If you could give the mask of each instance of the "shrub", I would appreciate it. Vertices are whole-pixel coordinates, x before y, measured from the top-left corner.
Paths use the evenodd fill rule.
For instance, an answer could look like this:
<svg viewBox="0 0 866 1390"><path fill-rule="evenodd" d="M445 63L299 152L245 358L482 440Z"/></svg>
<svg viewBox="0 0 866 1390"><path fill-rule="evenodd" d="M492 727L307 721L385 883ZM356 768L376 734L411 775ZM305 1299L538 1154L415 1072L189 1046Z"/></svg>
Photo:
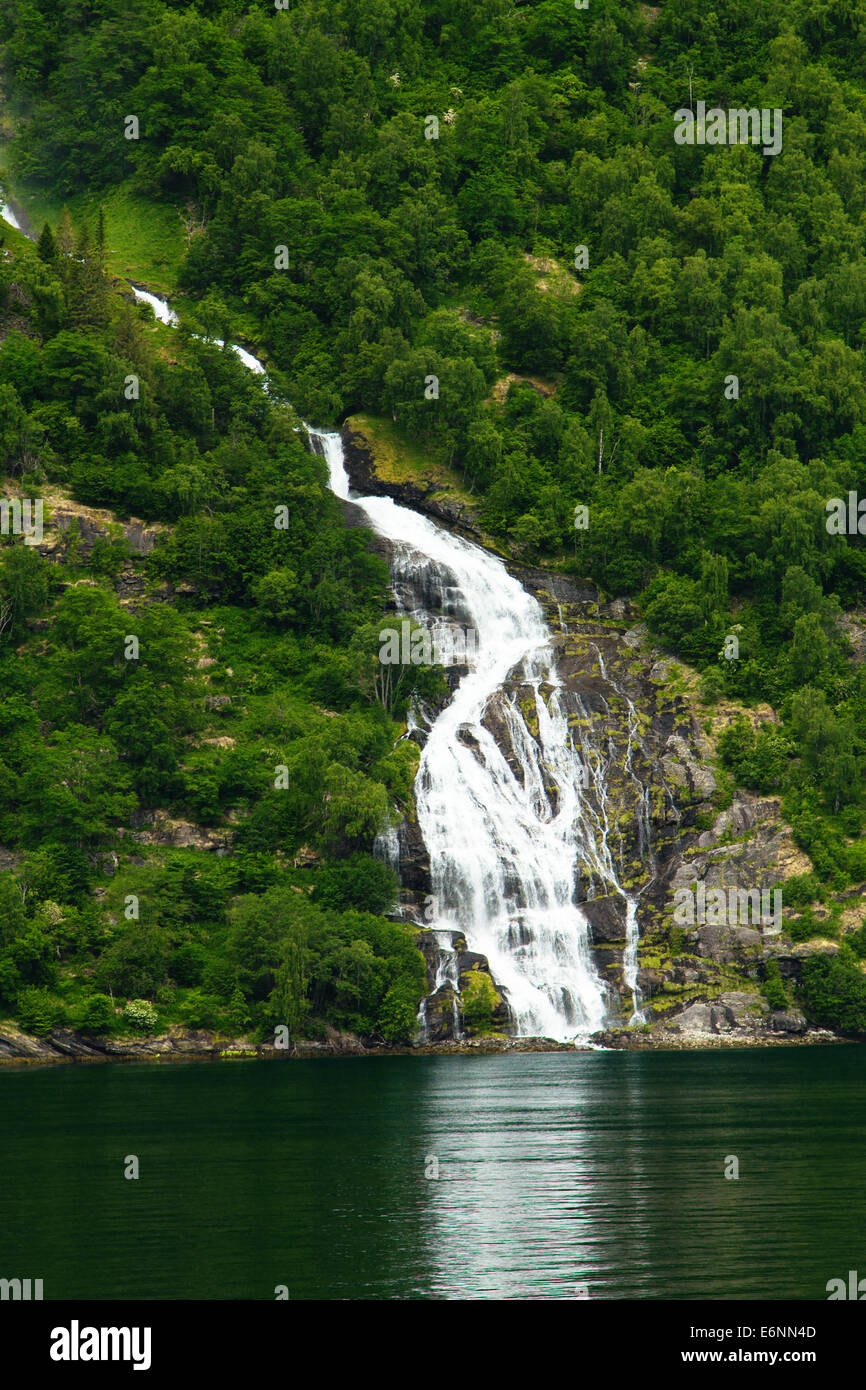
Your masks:
<svg viewBox="0 0 866 1390"><path fill-rule="evenodd" d="M229 1003L229 1011L228 1016L231 1029L235 1034L242 1034L253 1020L249 1012L246 1000L239 986L236 986L232 993Z"/></svg>
<svg viewBox="0 0 866 1390"><path fill-rule="evenodd" d="M207 959L206 951L199 943L191 942L178 947L172 954L169 960L168 971L170 978L182 987L190 987L200 984Z"/></svg>
<svg viewBox="0 0 866 1390"><path fill-rule="evenodd" d="M866 920L864 920L859 927L853 932L847 935L845 939L845 945L850 948L859 959L866 959Z"/></svg>
<svg viewBox="0 0 866 1390"><path fill-rule="evenodd" d="M126 1005L123 1012L124 1019L134 1031L151 1033L157 1024L158 1015L156 1008L148 1000L129 1000Z"/></svg>
<svg viewBox="0 0 866 1390"><path fill-rule="evenodd" d="M468 1030L476 1034L482 1034L492 1029L494 1021L494 1011L501 1000L490 977L485 971L473 970L465 976L460 1000L465 1024Z"/></svg>
<svg viewBox="0 0 866 1390"><path fill-rule="evenodd" d="M231 999L237 984L237 973L235 967L228 961L218 958L210 961L203 972L202 981L202 987L205 994L212 995L226 1003Z"/></svg>
<svg viewBox="0 0 866 1390"><path fill-rule="evenodd" d="M46 990L36 987L28 987L21 991L17 998L16 1012L19 1023L25 1031L41 1037L49 1035L55 1026L63 1020L63 1008L59 1001L51 997Z"/></svg>
<svg viewBox="0 0 866 1390"><path fill-rule="evenodd" d="M420 999L411 982L403 981L393 986L387 991L378 1015L377 1026L382 1035L387 1042L398 1044L411 1042L417 1030L417 1017Z"/></svg>
<svg viewBox="0 0 866 1390"><path fill-rule="evenodd" d="M864 822L864 810L861 806L849 806L842 809L839 817L844 833L849 836L855 837L862 834Z"/></svg>
<svg viewBox="0 0 866 1390"><path fill-rule="evenodd" d="M720 700L725 693L726 687L723 673L716 666L710 666L702 675L700 683L700 692L701 698L705 704L714 705Z"/></svg>
<svg viewBox="0 0 866 1390"><path fill-rule="evenodd" d="M837 955L817 954L804 962L801 987L801 995L805 1011L809 1020L853 1036L866 1036L866 979L852 954L844 949Z"/></svg>
<svg viewBox="0 0 866 1390"><path fill-rule="evenodd" d="M786 923L787 932L793 942L802 942L817 937L835 936L837 929L836 924L831 917L820 921L815 915L811 907L807 907L797 919Z"/></svg>
<svg viewBox="0 0 866 1390"><path fill-rule="evenodd" d="M762 725L756 732L742 714L738 716L719 736L718 751L724 765L732 771L738 785L752 787L761 792L768 793L775 791L782 785L787 763L789 747L787 742L775 727Z"/></svg>
<svg viewBox="0 0 866 1390"><path fill-rule="evenodd" d="M115 1009L111 1000L106 994L95 993L83 1000L73 1015L73 1026L80 1032L90 1035L102 1035L112 1030L116 1021Z"/></svg>
<svg viewBox="0 0 866 1390"><path fill-rule="evenodd" d="M783 891L785 906L795 909L806 907L814 901L822 899L823 894L821 886L813 874L807 873L789 878L784 883Z"/></svg>
<svg viewBox="0 0 866 1390"><path fill-rule="evenodd" d="M190 991L180 1010L184 1022L188 1028L212 1030L222 1027L224 1018L224 1007L221 1000L198 989Z"/></svg>
<svg viewBox="0 0 866 1390"><path fill-rule="evenodd" d="M165 977L167 958L167 941L164 933L157 928L136 923L122 931L103 953L97 967L97 982L110 987L115 994L138 998L154 994Z"/></svg>
<svg viewBox="0 0 866 1390"><path fill-rule="evenodd" d="M765 963L763 968L764 980L761 986L761 992L772 1009L779 1010L787 1008L789 1002L780 973L778 962L771 959Z"/></svg>
<svg viewBox="0 0 866 1390"><path fill-rule="evenodd" d="M396 875L388 865L363 853L356 853L346 860L324 867L317 875L312 897L314 901L326 907L341 911L353 908L378 914L392 907L397 897L399 885Z"/></svg>

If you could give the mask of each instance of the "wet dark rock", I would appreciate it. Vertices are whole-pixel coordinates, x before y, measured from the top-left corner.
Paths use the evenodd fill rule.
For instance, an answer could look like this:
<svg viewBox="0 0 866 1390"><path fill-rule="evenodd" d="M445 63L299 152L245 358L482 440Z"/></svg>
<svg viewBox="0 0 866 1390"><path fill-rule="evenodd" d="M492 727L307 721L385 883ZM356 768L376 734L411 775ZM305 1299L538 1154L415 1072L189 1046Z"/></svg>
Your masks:
<svg viewBox="0 0 866 1390"><path fill-rule="evenodd" d="M454 1021L456 993L450 985L445 984L428 996L426 1002L427 1041L434 1043L455 1040L455 1019Z"/></svg>
<svg viewBox="0 0 866 1390"><path fill-rule="evenodd" d="M490 967L486 956L463 949L459 951L457 959L458 972L461 977L470 971L477 970L490 974Z"/></svg>
<svg viewBox="0 0 866 1390"><path fill-rule="evenodd" d="M626 933L625 902L617 896L610 895L581 902L580 907L590 922L593 943L600 942L624 942Z"/></svg>
<svg viewBox="0 0 866 1390"><path fill-rule="evenodd" d="M431 880L429 856L422 836L413 805L406 813L397 828L400 856L400 879L405 888L416 894L425 895L431 891Z"/></svg>
<svg viewBox="0 0 866 1390"><path fill-rule="evenodd" d="M767 1024L773 1032L803 1035L807 1030L807 1022L803 1013L798 1010L787 1010L785 1011L776 1011L771 1014Z"/></svg>
<svg viewBox="0 0 866 1390"><path fill-rule="evenodd" d="M733 926L717 926L703 925L690 935L690 939L694 938L696 954L720 963L736 963L745 951L751 951L761 947L763 938L759 931L747 927Z"/></svg>

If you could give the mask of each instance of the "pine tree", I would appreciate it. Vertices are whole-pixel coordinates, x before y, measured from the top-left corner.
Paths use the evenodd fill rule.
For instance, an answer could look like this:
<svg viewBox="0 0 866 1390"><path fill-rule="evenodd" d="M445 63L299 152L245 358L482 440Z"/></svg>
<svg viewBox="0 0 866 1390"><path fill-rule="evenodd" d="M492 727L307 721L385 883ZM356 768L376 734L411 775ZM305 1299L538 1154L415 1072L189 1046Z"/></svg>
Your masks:
<svg viewBox="0 0 866 1390"><path fill-rule="evenodd" d="M76 236L75 227L68 209L65 205L58 225L56 237L56 248L61 260L61 269L62 273L68 274L70 262L75 253Z"/></svg>
<svg viewBox="0 0 866 1390"><path fill-rule="evenodd" d="M95 237L89 226L83 224L77 238L74 259L69 281L68 296L70 319L77 326L101 327L108 321L107 286L103 267L104 247L104 227L101 211Z"/></svg>
<svg viewBox="0 0 866 1390"><path fill-rule="evenodd" d="M47 264L53 264L57 258L57 248L54 236L48 221L43 224L36 246L37 254L42 261Z"/></svg>

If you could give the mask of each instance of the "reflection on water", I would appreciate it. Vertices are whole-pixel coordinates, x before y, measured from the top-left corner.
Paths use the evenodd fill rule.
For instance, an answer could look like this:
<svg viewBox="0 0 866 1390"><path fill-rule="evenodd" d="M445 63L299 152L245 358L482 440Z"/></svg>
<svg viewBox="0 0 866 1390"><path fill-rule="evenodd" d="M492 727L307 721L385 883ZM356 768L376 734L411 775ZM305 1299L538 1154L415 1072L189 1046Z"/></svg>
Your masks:
<svg viewBox="0 0 866 1390"><path fill-rule="evenodd" d="M862 1188L866 1118L862 1047L741 1052L508 1057L468 1066L463 1058L441 1059L433 1070L422 1110L430 1152L439 1152L442 1178L430 1187L426 1236L433 1295L456 1298L575 1298L584 1284L591 1298L824 1298L826 1281L836 1270L866 1264ZM726 1159L737 1157L740 1178L725 1179Z"/></svg>
<svg viewBox="0 0 866 1390"><path fill-rule="evenodd" d="M291 1298L574 1299L584 1285L591 1298L826 1298L826 1280L866 1265L863 1181L866 1099L862 1047L667 1054L575 1053L0 1071L0 1123L4 1137L3 1181L0 1185L0 1277L44 1278L46 1298L272 1298L277 1284L288 1284ZM139 1156L141 1178L124 1180L124 1158ZM739 1180L724 1179L729 1156L739 1159Z"/></svg>

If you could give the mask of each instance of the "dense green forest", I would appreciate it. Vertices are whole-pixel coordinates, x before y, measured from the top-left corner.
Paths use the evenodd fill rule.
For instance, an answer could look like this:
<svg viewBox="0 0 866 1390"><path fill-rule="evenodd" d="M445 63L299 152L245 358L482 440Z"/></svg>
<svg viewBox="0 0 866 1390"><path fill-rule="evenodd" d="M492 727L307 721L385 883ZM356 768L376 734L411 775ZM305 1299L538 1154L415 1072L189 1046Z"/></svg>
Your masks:
<svg viewBox="0 0 866 1390"><path fill-rule="evenodd" d="M113 545L48 568L22 549L4 549L1 584L12 618L0 646L3 796L0 841L25 851L26 902L7 873L0 992L20 1015L59 1008L58 960L96 956L100 994L68 1005L95 1009L107 990L187 1010L190 1022L271 1021L280 1012L405 1037L424 982L418 954L383 913L395 887L369 853L375 826L410 791L411 743L397 743L401 710L378 707L365 675L364 636L382 611L388 578L360 532L345 532L319 463L299 443L288 399L306 418L329 424L358 411L394 418L407 440L449 459L475 497L486 528L516 555L594 579L607 594L637 596L652 632L702 672L706 698L771 703L783 722L733 726L720 747L733 783L783 795L783 809L815 870L793 885L785 903L828 901L866 878L866 670L853 662L843 614L863 603L866 551L861 536L829 533L826 501L866 490L866 0L724 0L709 11L694 0L669 0L659 7L594 0L582 11L567 0L286 0L21 0L0 18L3 78L15 124L10 169L23 186L90 197L93 213L76 228L67 216L2 267L1 293L24 276L27 320L0 345L0 447L10 476L57 480L80 502L173 525L147 564L150 585L187 579L198 606L144 604L132 626L111 585L124 556ZM170 346L109 289L98 205L117 188L183 215L188 234L176 284L213 337L245 328L274 370L273 398L227 354L181 330ZM168 857L115 875L95 900L93 859L133 811L160 806L209 825L242 808L235 856ZM784 112L783 149L676 144L674 111L700 98L709 106L774 108ZM203 627L231 682L233 751L190 747L205 717L190 633ZM847 946L837 967L811 982L813 1015L836 1022L860 973ZM298 895L291 855L306 844L322 856L312 894ZM125 892L148 904L148 930L120 926ZM123 665L123 633L135 630L143 651L131 680ZM291 792L273 791L273 764L290 765ZM290 530L274 531L274 507L289 504ZM140 399L123 401L127 374L141 376ZM492 389L505 373L517 378L503 400ZM577 505L588 507L589 526L574 529Z"/></svg>

